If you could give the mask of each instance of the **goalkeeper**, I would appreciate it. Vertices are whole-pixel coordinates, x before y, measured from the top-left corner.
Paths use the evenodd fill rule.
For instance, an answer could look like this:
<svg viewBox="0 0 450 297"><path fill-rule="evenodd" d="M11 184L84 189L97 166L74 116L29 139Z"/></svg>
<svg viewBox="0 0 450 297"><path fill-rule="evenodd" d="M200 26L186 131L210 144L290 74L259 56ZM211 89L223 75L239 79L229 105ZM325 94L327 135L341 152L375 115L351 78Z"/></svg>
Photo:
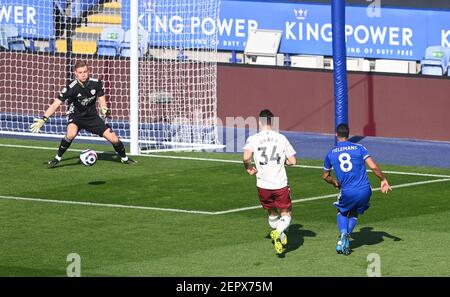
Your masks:
<svg viewBox="0 0 450 297"><path fill-rule="evenodd" d="M106 104L102 81L89 77L89 73L88 64L84 61L77 61L74 67L75 79L62 89L59 95L44 113L42 118L35 119L29 130L34 133L38 133L49 117L53 115L63 102L67 101L67 114L68 118L67 131L59 146L57 155L53 159L48 162L48 168L53 168L60 162L64 153L68 149L80 130L84 129L105 138L113 145L114 149L120 157L123 164L134 164L137 162L127 157L124 146L118 137L104 121L110 114L110 110ZM98 101L101 114L103 119L99 115L96 108L96 101Z"/></svg>

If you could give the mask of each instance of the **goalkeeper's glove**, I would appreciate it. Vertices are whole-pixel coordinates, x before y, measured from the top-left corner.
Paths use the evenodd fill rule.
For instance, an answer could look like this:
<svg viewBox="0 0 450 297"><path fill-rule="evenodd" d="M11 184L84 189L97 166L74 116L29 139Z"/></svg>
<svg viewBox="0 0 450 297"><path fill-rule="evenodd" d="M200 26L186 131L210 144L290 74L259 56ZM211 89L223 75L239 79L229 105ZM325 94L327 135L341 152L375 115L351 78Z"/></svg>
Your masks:
<svg viewBox="0 0 450 297"><path fill-rule="evenodd" d="M48 121L48 117L44 116L41 118L36 118L35 117L34 122L30 127L30 131L33 133L39 133L40 131L40 130L45 123L46 122Z"/></svg>
<svg viewBox="0 0 450 297"><path fill-rule="evenodd" d="M106 106L102 106L101 108L101 112L104 118L108 118L111 114L111 110L107 107Z"/></svg>

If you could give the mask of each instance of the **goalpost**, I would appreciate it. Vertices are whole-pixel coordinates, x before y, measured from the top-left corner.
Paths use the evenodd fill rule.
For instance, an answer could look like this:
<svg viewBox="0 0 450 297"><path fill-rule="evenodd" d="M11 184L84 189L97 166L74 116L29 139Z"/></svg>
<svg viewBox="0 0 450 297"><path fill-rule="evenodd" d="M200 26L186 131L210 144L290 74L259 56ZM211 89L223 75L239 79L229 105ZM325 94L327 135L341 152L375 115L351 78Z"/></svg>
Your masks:
<svg viewBox="0 0 450 297"><path fill-rule="evenodd" d="M333 38L332 42L333 48L333 60L334 94L335 116L335 128L334 133L340 124L349 124L348 113L348 96L347 73L347 68L346 64L347 58L346 54L347 50L346 46L345 27L346 21L345 4L345 0L332 0L331 10L332 20L332 34ZM337 139L335 136L335 146L337 143Z"/></svg>
<svg viewBox="0 0 450 297"><path fill-rule="evenodd" d="M0 4L0 60L2 66L0 72L0 134L62 138L66 125L65 104L51 117L38 134L31 134L28 129L34 118L40 117L52 101L73 77L73 64L78 60L87 60L91 76L103 80L107 102L112 111L112 116L106 121L123 141L129 143L131 154L170 150L193 150L222 148L218 140L217 119L217 51L218 37L217 22L221 0L141 0L135 1L121 0L3 0ZM82 130L77 138L98 140L103 139ZM25 45L26 51L15 51L17 42Z"/></svg>

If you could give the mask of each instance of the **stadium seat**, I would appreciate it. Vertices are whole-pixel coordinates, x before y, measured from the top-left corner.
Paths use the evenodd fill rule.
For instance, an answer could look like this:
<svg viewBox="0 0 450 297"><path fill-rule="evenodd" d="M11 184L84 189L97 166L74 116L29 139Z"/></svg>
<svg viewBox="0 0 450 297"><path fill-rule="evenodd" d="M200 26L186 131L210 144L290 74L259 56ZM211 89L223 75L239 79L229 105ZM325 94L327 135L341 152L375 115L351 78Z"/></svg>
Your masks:
<svg viewBox="0 0 450 297"><path fill-rule="evenodd" d="M56 7L62 16L63 15L65 14L65 10L67 5L67 1L65 0L55 0L54 3Z"/></svg>
<svg viewBox="0 0 450 297"><path fill-rule="evenodd" d="M14 51L25 51L26 49L25 42L23 38L24 37L19 36L17 27L13 25L10 24L6 24L1 26L0 31L2 31L2 46L6 48L7 49Z"/></svg>
<svg viewBox="0 0 450 297"><path fill-rule="evenodd" d="M421 70L422 74L426 75L430 75L441 76L445 74L449 65L450 57L450 48L439 46L429 46L426 50L424 59L421 62Z"/></svg>
<svg viewBox="0 0 450 297"><path fill-rule="evenodd" d="M74 1L70 2L70 5L69 9L71 12L71 16L77 18L82 17L82 15L88 12L94 7L99 4L103 1L97 0L77 0L79 1ZM66 1L59 1L64 3L61 5L67 5Z"/></svg>
<svg viewBox="0 0 450 297"><path fill-rule="evenodd" d="M97 54L103 56L117 56L120 52L120 48L124 38L124 32L122 28L118 27L106 27L102 32L99 39L97 43Z"/></svg>
<svg viewBox="0 0 450 297"><path fill-rule="evenodd" d="M139 30L138 33L138 45L139 57L141 57L147 53L148 47L149 46L148 41L148 32L145 30ZM120 54L121 56L126 57L130 57L130 50L131 32L129 29L125 34L124 42L121 43Z"/></svg>
<svg viewBox="0 0 450 297"><path fill-rule="evenodd" d="M6 34L4 34L4 32L2 28L0 26L0 47L6 49L8 49L7 39L6 38Z"/></svg>

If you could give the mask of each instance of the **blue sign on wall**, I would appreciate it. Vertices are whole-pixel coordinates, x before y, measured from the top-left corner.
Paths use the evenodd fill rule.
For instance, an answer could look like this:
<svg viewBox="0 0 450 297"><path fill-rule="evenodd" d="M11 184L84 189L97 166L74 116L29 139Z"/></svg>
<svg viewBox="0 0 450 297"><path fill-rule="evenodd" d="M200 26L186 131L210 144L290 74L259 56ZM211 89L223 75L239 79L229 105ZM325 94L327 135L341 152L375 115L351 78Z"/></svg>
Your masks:
<svg viewBox="0 0 450 297"><path fill-rule="evenodd" d="M54 38L53 27L53 0L29 0L25 1L21 0L1 0L0 5L0 24L12 24L16 26L20 35L26 38Z"/></svg>
<svg viewBox="0 0 450 297"><path fill-rule="evenodd" d="M139 14L139 29L149 31L149 41L152 46L166 46L180 48L197 48L201 47L212 48L216 47L215 40L217 18L208 15L207 9L212 10L217 3L216 0L210 0L210 8L199 5L194 6L191 1L180 1L173 5L156 5L156 1L139 0L138 6ZM122 1L122 26L125 31L130 28L130 1Z"/></svg>
<svg viewBox="0 0 450 297"><path fill-rule="evenodd" d="M154 45L184 47L190 47L205 40L217 29L219 33L218 48L222 50L233 50L244 51L249 31L256 28L283 30L283 35L280 47L280 53L326 55L332 55L331 5L292 3L285 3L223 0L220 9L220 17L215 21L201 13L184 8L172 9L169 14L156 7L148 7L148 1L140 0L140 13L139 20L141 28L147 30ZM436 45L450 46L450 11L440 11L388 8L382 8L378 13L365 6L347 6L346 15L347 55L353 57L380 58L416 60L422 59L427 46ZM129 28L129 9L124 0L122 17L124 30Z"/></svg>
<svg viewBox="0 0 450 297"><path fill-rule="evenodd" d="M200 10L194 10L189 6L190 0L182 3L187 7L178 7L167 12L156 6L148 6L154 1L139 0L139 21L141 29L149 31L149 40L154 45L161 46L188 47L199 46L211 47L211 37L217 28L219 34L218 45L219 50L244 50L249 30L258 28L283 30L283 36L280 48L280 53L327 55L331 55L331 10L329 5L294 3L221 0L220 17L215 20ZM381 8L379 15L371 13L366 6L348 6L346 10L347 16L346 28L348 56L372 58L383 58L417 60L422 59L426 46L439 45L450 47L450 11L440 11L388 8ZM53 0L0 0L0 24L14 24L24 38L53 38ZM125 30L129 29L129 1L122 1L122 23ZM178 11L184 11L182 16ZM186 16L186 10L190 15Z"/></svg>
<svg viewBox="0 0 450 297"><path fill-rule="evenodd" d="M254 28L283 30L283 35L280 48L281 53L301 54L332 55L332 48L331 9L329 5L320 5L296 3L278 3L235 1L222 1L220 21L218 21L219 37L219 49L226 50L244 50L249 30ZM450 47L450 11L440 11L382 8L377 16L366 7L347 6L346 11L346 21L347 51L348 56L359 57L416 60L422 59L427 45L441 45Z"/></svg>

